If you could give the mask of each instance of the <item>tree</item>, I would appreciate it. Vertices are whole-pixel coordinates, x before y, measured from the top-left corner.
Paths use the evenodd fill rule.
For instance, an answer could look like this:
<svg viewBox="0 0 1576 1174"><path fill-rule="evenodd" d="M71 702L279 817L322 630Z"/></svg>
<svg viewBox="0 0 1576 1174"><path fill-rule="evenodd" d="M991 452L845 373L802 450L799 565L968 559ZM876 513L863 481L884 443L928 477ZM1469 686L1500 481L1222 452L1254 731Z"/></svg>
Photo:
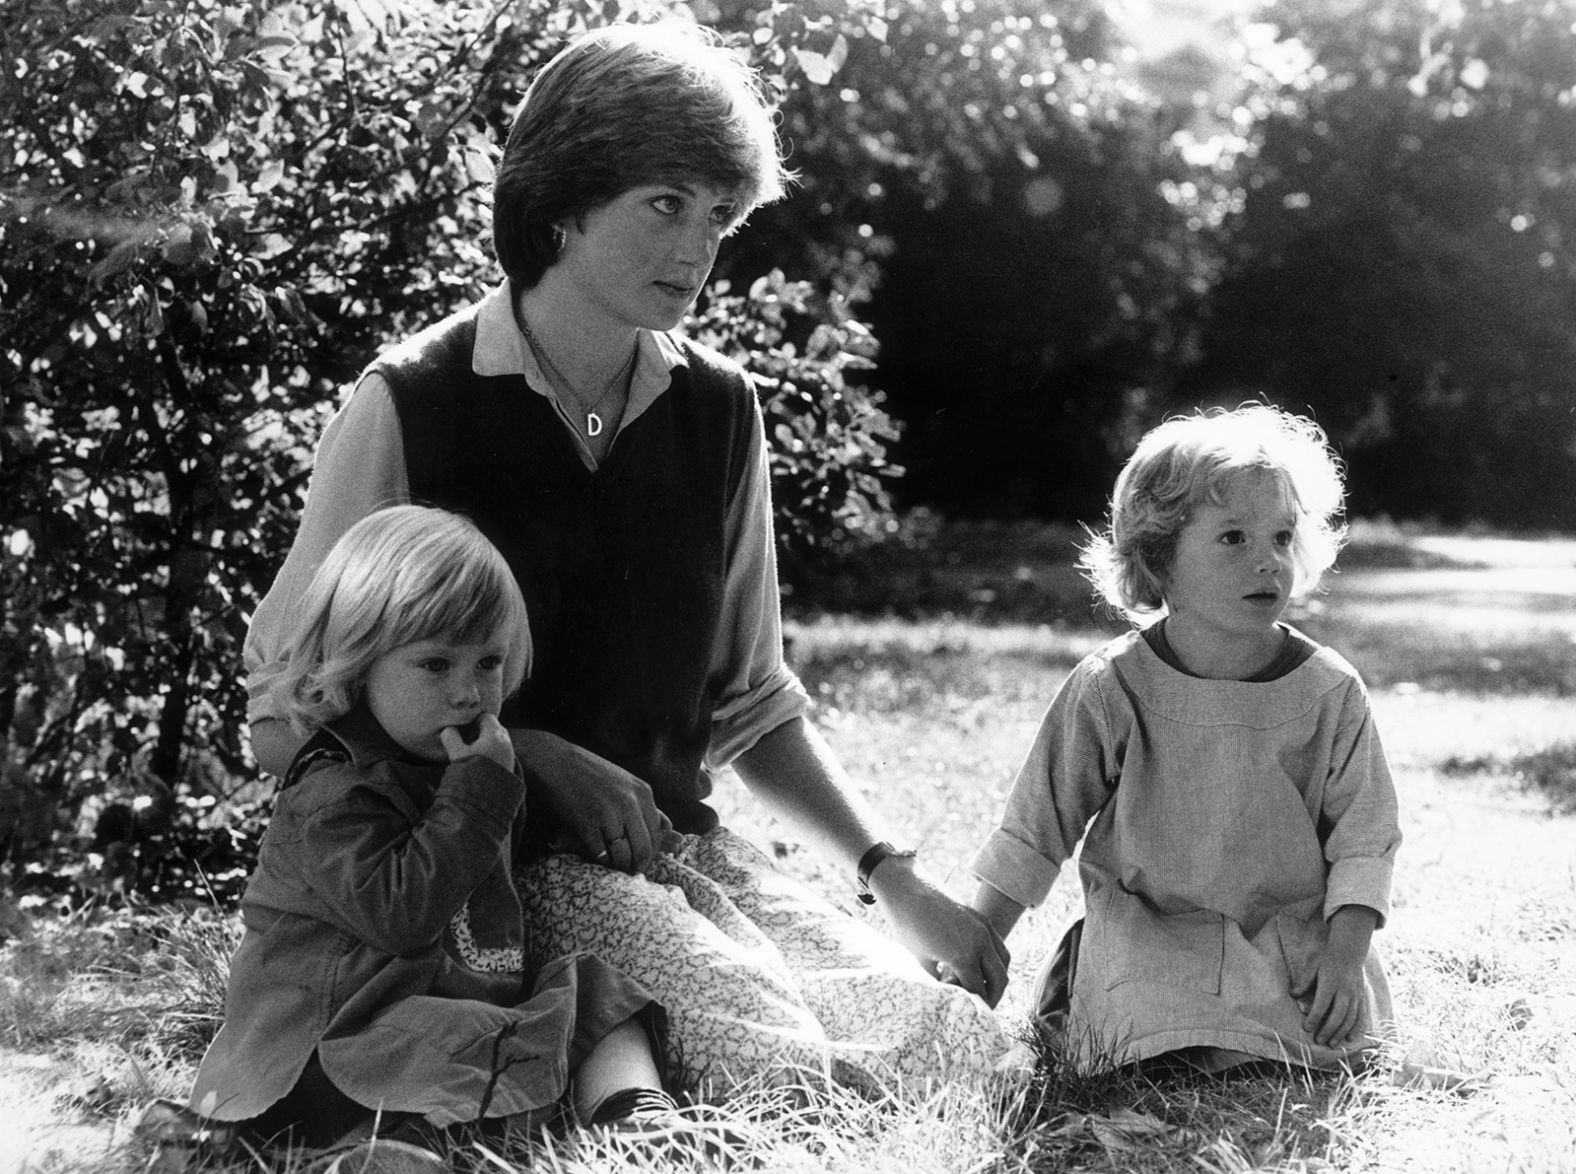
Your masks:
<svg viewBox="0 0 1576 1174"><path fill-rule="evenodd" d="M1342 445L1350 464L1353 512L1563 528L1576 525L1576 339L1569 326L1576 317L1576 29L1568 5L1534 0L1444 6L1413 0L1335 4L1288 0L1267 11L1280 35L1260 41L1251 148L1240 161L1240 211L1225 222L1223 280L1210 299L1202 361L1183 385L1183 398L1233 399L1262 392L1294 409L1313 411Z"/></svg>
<svg viewBox="0 0 1576 1174"><path fill-rule="evenodd" d="M828 85L796 89L785 104L784 131L804 180L796 200L759 214L759 227L741 247L758 253L794 240L816 266L843 272L842 287L853 301L868 300L867 319L881 343L881 362L872 377L906 427L896 452L909 471L900 487L905 498L960 510L1086 516L1098 510L1134 410L1151 396L1187 343L1185 320L1209 273L1208 246L1166 194L1194 174L1172 140L1178 119L1117 63L1122 47L1101 5L1080 0L888 0L874 26L845 38Z"/></svg>
<svg viewBox="0 0 1576 1174"><path fill-rule="evenodd" d="M247 615L288 549L314 442L342 387L385 343L475 297L492 278L487 211L495 147L532 69L572 34L618 15L640 20L686 9L682 4L474 0L386 7L377 0L295 0L239 7L216 0L0 0L0 373L0 849L20 871L91 802L140 796L145 821L188 820L253 770L245 754L240 651ZM884 442L895 433L876 399L846 375L867 366L873 343L844 305L811 285L770 275L716 291L698 328L757 368L772 425L793 440L775 458L780 508L800 518L783 536L794 549L844 536L886 508ZM756 51L783 55L777 85L799 84L798 58L831 38L793 4L762 4L752 15Z"/></svg>

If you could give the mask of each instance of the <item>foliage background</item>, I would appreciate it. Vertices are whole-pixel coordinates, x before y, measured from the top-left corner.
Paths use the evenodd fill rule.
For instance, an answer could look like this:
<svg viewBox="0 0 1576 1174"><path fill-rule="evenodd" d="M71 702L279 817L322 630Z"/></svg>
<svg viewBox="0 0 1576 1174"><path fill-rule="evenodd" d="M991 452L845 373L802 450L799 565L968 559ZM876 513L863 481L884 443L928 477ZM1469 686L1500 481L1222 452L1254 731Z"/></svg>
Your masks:
<svg viewBox="0 0 1576 1174"><path fill-rule="evenodd" d="M288 547L314 443L344 386L382 345L474 298L492 281L488 207L495 149L534 66L586 26L664 15L664 5L465 2L383 8L366 0L305 0L261 6L131 0L9 0L5 6L4 182L0 189L0 285L4 291L3 551L0 555L0 845L16 871L35 866L61 830L96 827L97 849L128 842L160 862L174 846L204 865L208 879L141 870L132 882L156 897L242 874L247 842L229 827L192 827L254 775L243 742L245 696L237 673L246 617ZM735 292L721 281L692 328L756 372L771 426L784 555L844 540L886 509L883 442L895 434L877 395L844 378L869 364L874 342L840 296L770 268ZM741 15L743 44L756 46L774 87L823 39L825 21L787 4Z"/></svg>
<svg viewBox="0 0 1576 1174"><path fill-rule="evenodd" d="M59 850L155 897L239 883L263 796L246 755L237 667L246 617L288 546L313 444L345 385L382 344L476 296L491 279L487 200L496 145L533 67L584 26L678 13L718 27L753 58L783 101L783 134L802 185L731 243L691 328L756 371L770 420L783 569L793 606L810 610L852 581L864 608L880 603L880 574L826 573L918 542L938 514L1093 521L1117 464L1142 429L1175 408L1261 396L1319 417L1350 461L1353 513L1557 530L1576 526L1576 20L1563 0L1282 0L1155 51L1145 0L1118 6L1087 0L288 0L0 0L0 845L14 882L60 879Z"/></svg>

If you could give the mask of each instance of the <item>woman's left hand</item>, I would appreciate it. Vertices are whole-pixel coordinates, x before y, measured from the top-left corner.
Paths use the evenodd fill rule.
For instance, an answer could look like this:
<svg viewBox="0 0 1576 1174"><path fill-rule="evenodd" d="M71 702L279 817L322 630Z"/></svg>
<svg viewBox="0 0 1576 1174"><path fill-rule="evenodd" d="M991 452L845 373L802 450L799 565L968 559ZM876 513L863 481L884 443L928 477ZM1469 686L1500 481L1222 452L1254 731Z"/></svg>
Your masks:
<svg viewBox="0 0 1576 1174"><path fill-rule="evenodd" d="M664 831L671 826L657 808L650 786L623 768L559 736L537 729L512 729L514 747L527 778L588 860L628 873L645 872L664 845Z"/></svg>
<svg viewBox="0 0 1576 1174"><path fill-rule="evenodd" d="M997 1006L1007 986L1010 953L1002 939L980 915L956 901L914 870L912 859L888 858L871 873L870 886L891 925L894 937L924 962L932 974L945 974L945 980L981 997L989 1007Z"/></svg>
<svg viewBox="0 0 1576 1174"><path fill-rule="evenodd" d="M775 727L735 760L734 766L751 790L852 863L879 837L880 825L854 791L830 747L803 715ZM1000 935L980 916L951 898L915 871L913 857L892 854L876 865L868 877L869 887L886 915L895 938L919 959L933 975L945 964L949 980L996 1006L1006 988L1009 953Z"/></svg>

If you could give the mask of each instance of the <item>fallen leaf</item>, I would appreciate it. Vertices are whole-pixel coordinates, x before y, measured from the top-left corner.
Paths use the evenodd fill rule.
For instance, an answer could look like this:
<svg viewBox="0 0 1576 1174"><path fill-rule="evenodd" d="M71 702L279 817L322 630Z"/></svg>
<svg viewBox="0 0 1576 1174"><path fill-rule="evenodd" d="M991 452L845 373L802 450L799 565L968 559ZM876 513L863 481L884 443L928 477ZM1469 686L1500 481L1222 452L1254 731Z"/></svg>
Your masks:
<svg viewBox="0 0 1576 1174"><path fill-rule="evenodd" d="M1453 1069L1409 1063L1405 1063L1398 1068L1393 1079L1395 1084L1403 1087L1453 1092L1463 1096L1473 1095L1482 1090L1488 1083L1488 1072L1466 1073Z"/></svg>
<svg viewBox="0 0 1576 1174"><path fill-rule="evenodd" d="M1085 1119L1085 1123L1098 1142L1109 1152L1143 1148L1143 1144L1171 1138L1180 1132L1176 1128L1151 1115L1127 1109L1118 1109L1105 1116L1091 1115Z"/></svg>

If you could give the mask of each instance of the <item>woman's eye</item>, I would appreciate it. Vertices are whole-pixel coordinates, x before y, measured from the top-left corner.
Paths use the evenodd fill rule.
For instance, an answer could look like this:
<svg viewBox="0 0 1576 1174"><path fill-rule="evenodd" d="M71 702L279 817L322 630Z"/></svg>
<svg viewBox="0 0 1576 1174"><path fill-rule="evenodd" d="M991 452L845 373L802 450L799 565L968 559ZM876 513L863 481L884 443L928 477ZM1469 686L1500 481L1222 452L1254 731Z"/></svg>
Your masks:
<svg viewBox="0 0 1576 1174"><path fill-rule="evenodd" d="M732 223L736 213L735 206L731 205L720 205L712 210L712 218L715 223L726 226Z"/></svg>
<svg viewBox="0 0 1576 1174"><path fill-rule="evenodd" d="M1275 541L1277 545L1284 547L1288 547L1293 544L1294 537L1294 533L1289 530L1279 531L1275 536Z"/></svg>
<svg viewBox="0 0 1576 1174"><path fill-rule="evenodd" d="M678 213L681 205L680 198L674 195L662 195L653 199L651 203L654 208L665 215L674 215Z"/></svg>
<svg viewBox="0 0 1576 1174"><path fill-rule="evenodd" d="M439 658L430 658L420 662L419 667L429 672L440 673L445 671L449 668L447 660Z"/></svg>
<svg viewBox="0 0 1576 1174"><path fill-rule="evenodd" d="M1243 540L1243 533L1239 530L1232 530L1221 534L1219 540L1222 544L1233 545L1240 544Z"/></svg>

